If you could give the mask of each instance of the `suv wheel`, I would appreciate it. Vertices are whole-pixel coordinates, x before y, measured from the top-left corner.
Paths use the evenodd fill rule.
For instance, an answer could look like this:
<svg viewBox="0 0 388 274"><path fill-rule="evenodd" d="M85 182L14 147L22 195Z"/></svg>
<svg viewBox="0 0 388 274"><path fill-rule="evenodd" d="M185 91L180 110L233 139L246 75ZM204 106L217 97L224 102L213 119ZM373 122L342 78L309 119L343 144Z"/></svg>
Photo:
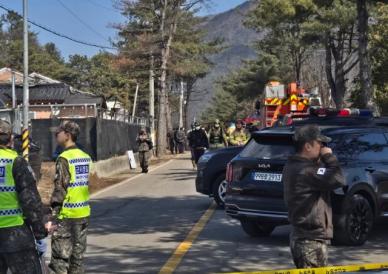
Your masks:
<svg viewBox="0 0 388 274"><path fill-rule="evenodd" d="M373 226L374 216L372 208L369 202L366 198L359 194L356 194L349 198L345 200L342 213L339 217L338 221L336 221L337 225L335 228L334 243L339 244L358 246L364 244L367 239L370 232Z"/></svg>
<svg viewBox="0 0 388 274"><path fill-rule="evenodd" d="M223 174L219 176L213 184L212 189L212 193L215 201L219 206L223 208L225 204L225 200L227 184L225 180L225 174Z"/></svg>
<svg viewBox="0 0 388 274"><path fill-rule="evenodd" d="M275 226L267 224L262 224L255 220L251 219L244 219L240 220L242 228L249 236L254 237L261 237L270 236L273 231L275 227Z"/></svg>

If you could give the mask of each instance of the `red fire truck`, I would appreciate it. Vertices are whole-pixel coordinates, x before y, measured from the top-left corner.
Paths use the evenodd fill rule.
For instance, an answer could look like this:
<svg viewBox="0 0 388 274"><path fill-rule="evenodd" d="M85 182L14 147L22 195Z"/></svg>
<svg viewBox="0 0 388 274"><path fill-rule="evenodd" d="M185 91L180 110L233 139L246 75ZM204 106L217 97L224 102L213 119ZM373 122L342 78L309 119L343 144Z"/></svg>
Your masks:
<svg viewBox="0 0 388 274"><path fill-rule="evenodd" d="M321 100L317 94L312 94L308 93L296 83L291 83L286 86L280 82L272 81L266 85L264 92L264 98L261 111L262 117L262 125L265 127L271 127L278 119L287 115L308 115L310 106L319 107L321 106Z"/></svg>

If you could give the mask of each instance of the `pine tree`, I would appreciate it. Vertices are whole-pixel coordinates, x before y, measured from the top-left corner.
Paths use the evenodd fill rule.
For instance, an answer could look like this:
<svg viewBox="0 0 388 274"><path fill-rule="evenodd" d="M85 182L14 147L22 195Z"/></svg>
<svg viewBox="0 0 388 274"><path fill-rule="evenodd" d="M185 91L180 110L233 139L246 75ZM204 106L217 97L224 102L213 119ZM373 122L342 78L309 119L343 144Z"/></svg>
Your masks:
<svg viewBox="0 0 388 274"><path fill-rule="evenodd" d="M273 57L277 57L279 62L288 63L292 68L294 81L300 82L301 78L301 73L302 67L313 45L312 41L307 40L308 36L305 30L305 23L309 21L314 16L316 7L313 0L261 0L253 11L249 15L246 21L246 25L261 33L266 33L263 41L258 44L259 49L264 53L269 53L268 50L272 48Z"/></svg>
<svg viewBox="0 0 388 274"><path fill-rule="evenodd" d="M144 73L137 76L145 77L145 72L156 72L158 79L158 102L157 155L164 155L167 144L166 139L169 113L168 84L171 63L174 50L173 47L177 35L186 19L187 15L194 12L196 7L206 1L204 0L141 0L137 1L121 0L120 3L123 15L127 16L127 21L125 25L119 27L121 40L118 44L122 47L122 55L128 57L128 64L137 70Z"/></svg>

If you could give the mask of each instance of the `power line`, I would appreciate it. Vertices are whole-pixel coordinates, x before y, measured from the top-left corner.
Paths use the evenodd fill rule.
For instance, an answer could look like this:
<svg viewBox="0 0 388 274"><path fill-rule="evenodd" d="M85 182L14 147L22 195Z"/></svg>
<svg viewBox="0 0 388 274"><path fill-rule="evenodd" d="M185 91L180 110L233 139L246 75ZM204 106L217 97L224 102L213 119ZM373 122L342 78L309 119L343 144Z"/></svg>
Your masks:
<svg viewBox="0 0 388 274"><path fill-rule="evenodd" d="M57 0L58 3L66 10L78 21L92 32L94 33L101 38L108 42L111 42L107 39L101 34L92 27L81 18L74 12L68 7L60 0Z"/></svg>
<svg viewBox="0 0 388 274"><path fill-rule="evenodd" d="M88 2L97 7L103 8L103 9L111 11L117 12L119 11L113 8L109 7L108 7L97 2L95 2L92 0L87 0Z"/></svg>
<svg viewBox="0 0 388 274"><path fill-rule="evenodd" d="M108 46L95 44L93 43L83 41L58 32L40 24L32 21L28 20L29 23L39 28L44 30L57 36L71 41L80 44L92 47L109 50L119 50L119 48L115 47ZM18 17L23 18L20 14L15 11L5 7L4 6L0 4L0 8L10 13L10 12L15 13Z"/></svg>

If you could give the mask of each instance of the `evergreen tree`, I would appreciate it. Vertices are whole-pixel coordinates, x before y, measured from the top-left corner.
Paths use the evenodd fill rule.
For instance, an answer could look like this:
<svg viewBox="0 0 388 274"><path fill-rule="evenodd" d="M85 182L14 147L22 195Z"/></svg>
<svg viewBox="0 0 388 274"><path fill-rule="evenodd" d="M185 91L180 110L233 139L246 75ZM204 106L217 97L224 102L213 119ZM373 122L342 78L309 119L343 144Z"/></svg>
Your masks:
<svg viewBox="0 0 388 274"><path fill-rule="evenodd" d="M180 32L185 29L185 23L187 16L194 13L199 5L206 1L204 0L141 0L135 1L125 0L121 0L120 3L123 15L127 17L127 21L125 25L119 27L121 39L118 44L122 49L121 55L128 58L126 64L130 67L135 68L136 73L135 78L138 81L146 76L146 72L153 73L157 75L158 82L157 86L158 94L158 99L157 154L164 155L167 142L167 127L172 123L168 122L170 113L169 108L168 89L169 85L168 83L172 78L170 74L175 49L173 47Z"/></svg>

